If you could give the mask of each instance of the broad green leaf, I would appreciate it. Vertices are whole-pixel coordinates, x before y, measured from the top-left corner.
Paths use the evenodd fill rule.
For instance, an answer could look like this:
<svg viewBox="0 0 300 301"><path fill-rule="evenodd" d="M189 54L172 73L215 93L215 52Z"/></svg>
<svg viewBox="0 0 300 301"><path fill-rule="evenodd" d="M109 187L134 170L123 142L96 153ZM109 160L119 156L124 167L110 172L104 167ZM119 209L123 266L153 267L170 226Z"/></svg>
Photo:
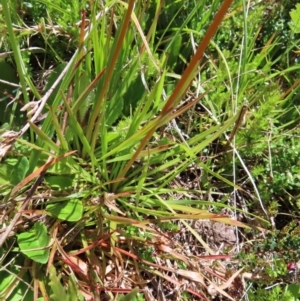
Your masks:
<svg viewBox="0 0 300 301"><path fill-rule="evenodd" d="M81 201L77 199L74 199L69 201L65 202L49 204L46 208L46 211L50 213L59 219L68 221L73 222L77 221L81 219L83 214L83 206Z"/></svg>
<svg viewBox="0 0 300 301"><path fill-rule="evenodd" d="M289 300L291 300L295 301L300 299L298 299L300 296L300 286L297 282L297 284L290 284L285 287L285 293L289 292L292 296L293 297Z"/></svg>
<svg viewBox="0 0 300 301"><path fill-rule="evenodd" d="M0 185L8 184L10 182L9 179L9 173L8 171L10 167L7 164L3 163L1 164L0 165Z"/></svg>
<svg viewBox="0 0 300 301"><path fill-rule="evenodd" d="M179 59L180 49L182 46L182 36L180 35L176 35L172 41L171 43L172 43L171 47L169 48L170 54L169 52L168 65L169 66L172 68L177 65L176 64L177 60Z"/></svg>
<svg viewBox="0 0 300 301"><path fill-rule="evenodd" d="M3 271L0 272L0 276L1 280L0 285L0 299L2 299L2 292L4 292L12 283L15 278L15 274L16 274L20 271L13 267L9 269L10 271L10 273L7 273L9 272L3 270Z"/></svg>
<svg viewBox="0 0 300 301"><path fill-rule="evenodd" d="M4 271L4 270L0 272L0 300L19 301L32 301L33 299L33 292L32 290L28 290L28 285L27 287L26 283L29 283L29 278L27 273L25 273L22 277L22 281L18 281L16 278L19 272L20 272L20 268L12 267L7 267L8 271ZM10 286L12 285L14 281L17 281L18 283L12 292L8 291L10 290Z"/></svg>
<svg viewBox="0 0 300 301"><path fill-rule="evenodd" d="M29 301L33 300L33 290L27 288L30 281L28 272L22 268L24 264L24 256L20 255L18 256L14 256L13 252L7 253L6 247L0 249L0 255L1 259L0 264L0 300L19 301L23 300L25 301ZM22 281L19 280L22 279Z"/></svg>
<svg viewBox="0 0 300 301"><path fill-rule="evenodd" d="M49 251L48 247L50 240L50 236L48 235L46 226L42 222L37 222L31 230L27 232L17 235L18 242L21 252L31 259L39 263L43 264L47 262L49 257Z"/></svg>
<svg viewBox="0 0 300 301"><path fill-rule="evenodd" d="M72 186L72 178L67 176L49 176L45 178L45 180L50 187L53 188L65 189Z"/></svg>
<svg viewBox="0 0 300 301"><path fill-rule="evenodd" d="M16 165L13 166L13 168L10 173L10 180L11 184L15 185L21 182L25 177L29 167L29 162L27 158L25 157L21 157L18 161Z"/></svg>
<svg viewBox="0 0 300 301"><path fill-rule="evenodd" d="M135 111L135 110L137 106L138 102L142 100L146 92L141 77L137 77L134 81L130 83L130 84L127 88L123 98L124 100L124 104L122 109L125 116L130 116L130 113Z"/></svg>

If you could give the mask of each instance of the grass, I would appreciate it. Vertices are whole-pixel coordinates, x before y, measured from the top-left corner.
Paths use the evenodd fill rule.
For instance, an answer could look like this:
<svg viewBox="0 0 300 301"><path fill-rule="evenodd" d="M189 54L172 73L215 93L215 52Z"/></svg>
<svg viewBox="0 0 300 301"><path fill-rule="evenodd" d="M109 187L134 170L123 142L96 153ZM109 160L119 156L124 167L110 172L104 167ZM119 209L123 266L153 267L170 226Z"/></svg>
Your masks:
<svg viewBox="0 0 300 301"><path fill-rule="evenodd" d="M229 300L272 300L297 298L297 263L298 235L299 188L298 181L298 119L298 65L293 63L299 39L283 17L284 9L278 19L280 30L270 32L264 26L277 15L267 12L265 4L225 1L193 3L165 1L114 1L103 3L43 0L18 4L2 1L1 49L7 61L18 73L17 84L0 73L4 86L0 86L3 108L2 123L0 182L2 228L0 237L1 269L0 300L209 300L217 295ZM282 31L291 37L287 46L282 48ZM297 19L294 11L293 22Z"/></svg>

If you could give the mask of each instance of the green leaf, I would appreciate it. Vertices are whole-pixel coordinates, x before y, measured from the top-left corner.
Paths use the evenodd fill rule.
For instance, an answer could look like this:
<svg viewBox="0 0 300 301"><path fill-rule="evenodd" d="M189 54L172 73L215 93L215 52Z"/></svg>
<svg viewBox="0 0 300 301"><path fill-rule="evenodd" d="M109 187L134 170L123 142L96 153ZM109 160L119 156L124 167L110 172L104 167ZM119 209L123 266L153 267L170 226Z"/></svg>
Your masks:
<svg viewBox="0 0 300 301"><path fill-rule="evenodd" d="M294 298L290 300L300 300L298 299L300 296L300 285L298 284L290 284L285 287L285 291L286 293L289 292L293 297Z"/></svg>
<svg viewBox="0 0 300 301"><path fill-rule="evenodd" d="M117 97L115 96L119 96L116 94L110 101L108 104L107 108L107 112L106 116L107 120L106 120L109 125L113 124L120 116L122 112L124 104L124 101L122 97Z"/></svg>
<svg viewBox="0 0 300 301"><path fill-rule="evenodd" d="M138 293L138 289L137 287L135 288L129 293L121 298L120 301L130 301L134 300Z"/></svg>
<svg viewBox="0 0 300 301"><path fill-rule="evenodd" d="M72 186L72 178L71 178L67 176L47 176L45 179L45 180L50 187L53 188L65 189Z"/></svg>
<svg viewBox="0 0 300 301"><path fill-rule="evenodd" d="M46 210L48 212L59 219L68 221L73 222L77 221L81 219L83 214L83 206L81 201L77 199L74 199L69 201L65 202L51 204L47 205Z"/></svg>
<svg viewBox="0 0 300 301"><path fill-rule="evenodd" d="M50 241L50 237L47 233L47 229L45 225L41 222L37 222L31 230L27 232L17 235L18 242L21 252L31 259L39 263L43 264L47 262L49 257L49 251L48 246Z"/></svg>
<svg viewBox="0 0 300 301"><path fill-rule="evenodd" d="M68 283L67 290L61 283L61 276L59 273L57 276L55 267L52 265L49 270L49 278L50 280L49 285L51 288L52 292L50 296L52 301L58 301L62 300L67 301L83 301L84 297L82 296L78 290L75 278L73 274L71 274Z"/></svg>
<svg viewBox="0 0 300 301"><path fill-rule="evenodd" d="M27 158L25 157L21 157L18 161L13 167L13 168L10 173L10 180L11 184L16 185L22 181L24 179L29 168L29 162Z"/></svg>
<svg viewBox="0 0 300 301"><path fill-rule="evenodd" d="M177 60L178 62L180 51L181 46L182 48L182 36L180 35L176 35L174 39L173 39L171 43L172 43L170 48L169 51L168 65L172 68L175 66L176 66Z"/></svg>
<svg viewBox="0 0 300 301"><path fill-rule="evenodd" d="M3 163L1 164L0 165L0 185L2 185L10 183L10 179L8 169L9 171L10 166L6 165L8 164Z"/></svg>
<svg viewBox="0 0 300 301"><path fill-rule="evenodd" d="M61 276L56 274L56 271L54 267L52 266L50 266L49 272L49 276L50 280L49 285L51 287L52 293L50 296L51 298L51 300L57 301L62 300L66 300L68 299L65 290L60 281Z"/></svg>
<svg viewBox="0 0 300 301"><path fill-rule="evenodd" d="M296 9L291 10L290 14L292 21L293 22L289 22L289 25L293 32L296 33L300 33L300 5L299 2L296 6Z"/></svg>
<svg viewBox="0 0 300 301"><path fill-rule="evenodd" d="M9 295L9 297L6 295L8 290L9 293L10 287L16 279L16 275L20 272L20 268L16 268L15 266L11 266L6 268L9 271L1 271L0 274L0 300L21 301L29 301L33 300L33 292L32 290L28 290L28 285L26 285L26 283L30 283L29 278L27 273L25 273L22 277L22 281L19 281L15 288L14 289Z"/></svg>
<svg viewBox="0 0 300 301"><path fill-rule="evenodd" d="M79 292L74 274L71 274L68 283L68 301L83 301L85 300L82 294Z"/></svg>
<svg viewBox="0 0 300 301"><path fill-rule="evenodd" d="M19 301L29 301L33 300L33 290L29 289L29 284L31 280L29 278L29 273L24 271L22 268L24 264L24 256L21 255L12 257L12 252L7 254L7 250L4 246L4 248L0 248L0 255L1 259L0 270L0 300ZM18 276L22 278L21 282Z"/></svg>
<svg viewBox="0 0 300 301"><path fill-rule="evenodd" d="M8 123L4 123L4 124L0 126L0 135L1 135L5 132L9 130L9 124Z"/></svg>
<svg viewBox="0 0 300 301"><path fill-rule="evenodd" d="M146 91L142 81L141 77L137 77L137 78L133 80L127 88L123 98L124 100L124 104L122 109L125 116L130 116L130 113L135 111L136 108L138 103L144 96Z"/></svg>

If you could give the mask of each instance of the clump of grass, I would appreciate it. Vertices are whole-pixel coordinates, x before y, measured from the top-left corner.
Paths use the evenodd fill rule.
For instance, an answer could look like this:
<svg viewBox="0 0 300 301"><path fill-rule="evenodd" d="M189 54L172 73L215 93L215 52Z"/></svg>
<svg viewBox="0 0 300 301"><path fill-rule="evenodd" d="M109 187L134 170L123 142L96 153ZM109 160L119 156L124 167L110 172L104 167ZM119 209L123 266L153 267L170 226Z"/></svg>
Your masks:
<svg viewBox="0 0 300 301"><path fill-rule="evenodd" d="M232 261L231 271L222 261L231 257L239 248L239 238L235 235L236 247L226 244L222 254L216 255L214 247L220 243L213 232L215 226L225 222L233 232L236 226L250 229L253 225L247 225L237 220L237 211L262 209L269 218L268 201L262 199L257 187L256 175L251 175L250 161L265 154L269 144L262 138L267 116L277 121L282 117L281 111L274 106L282 96L278 91L281 71L274 71L269 60L275 40L271 37L259 53L255 47L255 39L260 33L257 25L252 34L225 49L213 39L232 1L226 1L211 5L208 11L203 3L193 4L156 2L149 4L131 1L104 5L87 3L88 7L70 19L54 2L47 2L49 16L42 27L32 27L28 37L33 40L33 34L42 36L46 62L54 60L57 66L46 80L44 91L37 89L28 62L20 49L22 36L29 33L23 27L19 37L11 20L12 10L3 2L3 9L13 53L20 79L20 93L28 120L26 125L17 127L11 120L2 136L1 149L3 157L1 191L3 198L1 206L6 225L0 238L3 282L0 287L1 299L23 295L26 300L50 299L85 300L108 298L115 300L142 300L159 299L162 295L173 300L208 298L220 294L231 300L242 298L244 291L239 266ZM256 17L247 15L247 10L237 5L232 7L229 16L237 16L236 27L245 26ZM244 202L238 210L236 198L247 189L255 191L249 194L257 207L253 208ZM240 123L239 109L249 107L246 124ZM71 36L71 51L64 57L65 39ZM217 39L223 40L230 18L218 32ZM198 220L210 220L210 226L195 227ZM65 7L79 11L78 3L72 2ZM254 140L259 140L252 150L243 148ZM53 46L59 39L63 39L62 48L57 49ZM32 18L35 22L39 13L33 8ZM233 189L234 202L228 202L229 195ZM267 83L277 91L270 91L263 86ZM256 216L256 220L267 225L268 221ZM223 209L232 210L233 220ZM237 170L242 176L242 180L237 180ZM161 17L168 16L167 25ZM48 32L51 25L56 34ZM242 95L252 95L245 101ZM197 23L194 16L202 16ZM294 68L288 68L283 72L288 73ZM211 234L216 240L211 243ZM8 267L13 263L17 268Z"/></svg>

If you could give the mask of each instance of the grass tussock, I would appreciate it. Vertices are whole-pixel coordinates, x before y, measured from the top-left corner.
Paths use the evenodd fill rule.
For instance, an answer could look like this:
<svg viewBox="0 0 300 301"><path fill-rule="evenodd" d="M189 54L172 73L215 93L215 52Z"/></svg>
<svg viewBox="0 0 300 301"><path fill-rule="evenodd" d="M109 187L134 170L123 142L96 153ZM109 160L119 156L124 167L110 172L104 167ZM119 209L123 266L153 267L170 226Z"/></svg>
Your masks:
<svg viewBox="0 0 300 301"><path fill-rule="evenodd" d="M0 39L0 222L0 300L119 300L249 300L296 300L299 296L299 194L299 91L299 5L295 7L288 1L273 3L234 1L111 1L84 1L47 0L14 2L2 0L1 4Z"/></svg>

